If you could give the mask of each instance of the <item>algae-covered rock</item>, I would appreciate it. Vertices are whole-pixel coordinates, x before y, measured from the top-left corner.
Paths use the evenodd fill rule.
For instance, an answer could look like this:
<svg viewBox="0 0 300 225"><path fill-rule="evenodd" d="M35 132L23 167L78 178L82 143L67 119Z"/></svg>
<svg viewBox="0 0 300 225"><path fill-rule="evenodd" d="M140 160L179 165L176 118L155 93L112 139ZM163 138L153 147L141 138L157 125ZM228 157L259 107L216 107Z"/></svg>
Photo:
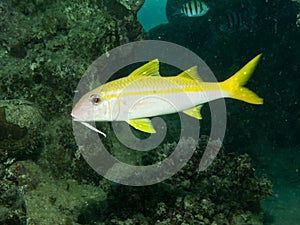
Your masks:
<svg viewBox="0 0 300 225"><path fill-rule="evenodd" d="M4 224L11 225L9 224L20 225L25 225L26 223L26 209L24 200L20 190L15 184L9 183L4 180L1 179L0 182L0 224Z"/></svg>
<svg viewBox="0 0 300 225"><path fill-rule="evenodd" d="M247 224L263 224L263 213L260 207L260 201L268 197L271 193L271 183L266 177L257 177L250 163L250 157L246 155L238 156L232 154L224 155L221 149L221 151L208 169L204 171L199 171L199 163L208 142L208 137L203 137L199 140L198 145L192 158L176 175L162 183L145 187L131 187L119 185L115 185L111 188L106 201L102 202L96 201L92 202L89 206L84 206L78 220L79 224L89 224L99 222L106 224L199 224L207 225L218 224L230 225ZM153 153L153 157L154 161L167 157L165 153L167 149L157 149ZM176 146L175 144L167 145L169 152L172 152ZM190 140L187 139L185 143L189 146Z"/></svg>
<svg viewBox="0 0 300 225"><path fill-rule="evenodd" d="M43 135L44 146L39 158L37 161L45 170L51 172L52 175L59 178L63 178L69 176L75 179L80 182L97 183L103 178L91 168L84 159L79 151L74 139L72 128L72 123L71 119L69 115L65 115L57 118L48 122L45 126L45 132Z"/></svg>
<svg viewBox="0 0 300 225"><path fill-rule="evenodd" d="M105 192L98 186L90 184L80 184L72 179L57 179L49 173L41 168L35 161L29 160L25 160L16 162L4 171L4 176L1 176L0 185L0 224L11 225L35 225L39 224L48 225L59 225L76 224L77 218L80 213L81 205L87 204L93 199L105 199Z"/></svg>
<svg viewBox="0 0 300 225"><path fill-rule="evenodd" d="M135 12L136 12L140 9L143 4L144 4L145 0L117 0L117 2L118 2L124 6L129 10Z"/></svg>
<svg viewBox="0 0 300 225"><path fill-rule="evenodd" d="M124 1L124 5L117 1L98 1L94 0L84 1L69 0L65 1L54 1L45 0L32 2L24 1L14 1L14 7L8 3L6 17L0 17L0 28L1 32L0 43L0 73L2 80L0 84L0 99L15 99L22 96L26 99L35 103L46 113L47 118L65 111L70 111L73 95L79 80L93 60L110 50L124 43L141 39L141 25L137 22L136 13L142 1Z"/></svg>
<svg viewBox="0 0 300 225"><path fill-rule="evenodd" d="M78 161L75 155L77 147L74 140L70 115L74 93L78 83L88 67L95 59L113 48L125 43L141 39L142 27L137 21L136 14L143 1L101 1L95 0L81 1L75 0L57 1L43 0L27 2L29 1L13 1L13 5L5 1L0 1L3 7L5 16L0 16L0 75L1 79L0 86L0 99L17 99L21 97L38 106L47 122L44 127L43 140L44 144L43 155L38 159L46 168L52 170L55 176L70 172L72 176L80 177L81 170L81 166L76 166ZM13 142L13 151L2 150L0 160L14 159L18 156L26 156L23 150L29 151L31 146L35 146L35 138L29 138L28 133L28 128L18 126L6 126L5 117L6 108L1 107L2 111L3 125L6 129L0 129L1 149ZM7 138L7 130L13 130L10 135L11 139ZM25 107L24 103L18 105L18 110ZM28 122L35 118L35 114L32 118L28 118ZM85 160L80 164L84 167ZM41 133L36 132L36 138ZM26 110L31 106L27 105Z"/></svg>
<svg viewBox="0 0 300 225"><path fill-rule="evenodd" d="M34 157L39 153L42 141L41 138L41 130L43 122L43 118L41 115L39 110L32 103L24 101L18 100L10 100L4 101L0 101L0 162L7 162L9 164L16 159L23 159L29 157L29 156Z"/></svg>

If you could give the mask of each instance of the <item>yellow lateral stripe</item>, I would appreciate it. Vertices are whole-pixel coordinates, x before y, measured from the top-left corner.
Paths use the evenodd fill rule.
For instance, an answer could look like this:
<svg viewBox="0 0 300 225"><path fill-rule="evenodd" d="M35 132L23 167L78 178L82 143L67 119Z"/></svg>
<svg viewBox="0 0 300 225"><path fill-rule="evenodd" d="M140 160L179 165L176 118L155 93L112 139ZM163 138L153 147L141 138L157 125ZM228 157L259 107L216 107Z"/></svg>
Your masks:
<svg viewBox="0 0 300 225"><path fill-rule="evenodd" d="M112 94L105 94L101 97L104 99L117 98L123 96L121 97L134 96L140 96L149 95L164 94L177 93L196 92L202 92L206 91L200 88L202 87L188 87L190 88L174 89L170 89L155 91L156 90L146 91L138 91L124 92ZM212 90L212 89L213 88L209 89Z"/></svg>

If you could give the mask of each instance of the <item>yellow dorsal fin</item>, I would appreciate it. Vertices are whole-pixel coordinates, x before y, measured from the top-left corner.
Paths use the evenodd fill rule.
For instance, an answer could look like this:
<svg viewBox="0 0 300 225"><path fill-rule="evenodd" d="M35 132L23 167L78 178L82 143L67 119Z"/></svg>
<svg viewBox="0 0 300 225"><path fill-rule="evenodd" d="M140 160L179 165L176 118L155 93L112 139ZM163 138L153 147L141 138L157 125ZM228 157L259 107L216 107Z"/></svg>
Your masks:
<svg viewBox="0 0 300 225"><path fill-rule="evenodd" d="M200 82L203 82L203 80L199 77L197 69L197 66L193 66L195 67L192 67L189 69L179 74L177 77L192 79Z"/></svg>
<svg viewBox="0 0 300 225"><path fill-rule="evenodd" d="M183 111L183 113L184 113L199 120L203 119L202 118L200 111L203 105L198 105L200 106L197 106L193 108L191 108L187 110Z"/></svg>
<svg viewBox="0 0 300 225"><path fill-rule="evenodd" d="M158 59L155 59L151 61L138 68L132 72L129 76L130 77L135 77L152 76L160 76L159 71L159 63Z"/></svg>
<svg viewBox="0 0 300 225"><path fill-rule="evenodd" d="M132 119L128 121L127 122L136 129L147 133L156 133L156 132L152 125L151 120L146 118L141 118L143 119Z"/></svg>

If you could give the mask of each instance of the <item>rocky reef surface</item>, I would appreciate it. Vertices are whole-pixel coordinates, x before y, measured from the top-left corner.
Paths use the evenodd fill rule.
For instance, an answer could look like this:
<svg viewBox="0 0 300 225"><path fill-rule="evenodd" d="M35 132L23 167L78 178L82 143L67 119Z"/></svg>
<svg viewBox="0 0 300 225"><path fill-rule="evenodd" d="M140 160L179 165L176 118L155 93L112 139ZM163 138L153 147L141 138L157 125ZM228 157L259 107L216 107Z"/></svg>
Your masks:
<svg viewBox="0 0 300 225"><path fill-rule="evenodd" d="M156 185L141 187L132 187L115 184L111 186L104 201L93 200L90 204L85 206L78 217L78 222L82 224L155 224L159 225L166 224L227 224L233 225L252 224L254 225L263 224L264 216L260 206L260 201L271 195L271 182L265 177L259 178L255 176L255 171L251 166L250 161L250 157L247 155L236 156L232 154L224 155L222 150L209 168L204 171L199 171L199 163L209 139L207 136L202 136L199 140L197 147L191 160L178 173L168 180ZM152 154L151 160L162 160L166 157L165 152L174 150L177 144L166 144L166 146L156 149ZM190 144L190 140L186 139L180 148L184 148ZM149 164L149 157L145 159Z"/></svg>
<svg viewBox="0 0 300 225"><path fill-rule="evenodd" d="M67 193L74 193L72 187L75 180L70 182L63 179L71 179L75 178L81 182L90 181L96 182L100 180L99 175L95 174L86 164L84 160L80 160L76 151L77 147L73 137L70 113L72 105L72 100L77 83L90 63L100 55L121 44L140 39L142 29L136 18L136 14L143 1L106 0L102 1L51 1L47 0L35 1L0 1L0 142L1 183L0 188L0 224L31 224L68 224L68 218L61 212L73 207ZM77 196L69 195L76 199L76 204L84 201L80 193L86 192L77 189ZM56 205L54 199L59 199L60 205ZM55 177L63 180L54 180ZM92 190L87 196L91 196Z"/></svg>
<svg viewBox="0 0 300 225"><path fill-rule="evenodd" d="M137 10L143 5L143 0L129 1L122 0L56 1L45 0L35 1L4 1L0 2L0 172L0 224L65 224L204 224L262 224L263 215L259 206L260 200L271 194L271 184L265 177L257 178L247 155L238 156L220 154L208 171L200 173L196 167L203 152L203 146L208 140L204 138L200 139L197 150L193 158L181 172L166 182L148 187L133 188L110 183L94 172L81 157L73 136L70 113L72 105L72 100L77 83L91 62L102 54L117 46L131 41L140 40L144 35L136 17ZM152 154L149 158L141 157L134 160L139 163L160 160L163 156L161 149L157 149L157 154ZM131 159L124 147L119 147L116 154ZM106 141L108 146L118 146L112 138ZM171 153L174 147L169 143L168 148ZM111 126L106 123L107 131Z"/></svg>

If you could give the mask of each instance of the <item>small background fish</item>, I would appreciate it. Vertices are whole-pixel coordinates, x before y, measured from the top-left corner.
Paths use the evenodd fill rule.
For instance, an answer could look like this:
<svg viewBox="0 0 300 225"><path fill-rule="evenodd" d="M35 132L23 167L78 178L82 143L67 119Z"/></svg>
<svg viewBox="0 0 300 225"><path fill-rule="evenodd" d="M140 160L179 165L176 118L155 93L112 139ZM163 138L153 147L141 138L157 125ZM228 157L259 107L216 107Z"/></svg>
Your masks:
<svg viewBox="0 0 300 225"><path fill-rule="evenodd" d="M254 22L256 15L255 13L248 10L238 10L236 11L227 11L224 16L223 14L220 18L220 21L218 27L220 31L227 33L232 33L239 32L247 30L250 32L253 32L255 23Z"/></svg>
<svg viewBox="0 0 300 225"><path fill-rule="evenodd" d="M209 8L205 2L204 1L196 0L190 0L183 4L180 9L180 12L182 16L191 17L200 17L204 15L208 12Z"/></svg>
<svg viewBox="0 0 300 225"><path fill-rule="evenodd" d="M205 15L210 10L210 6L208 5L206 1L200 0L168 0L166 8L166 14L169 22L173 21L177 19L188 18L199 18Z"/></svg>

